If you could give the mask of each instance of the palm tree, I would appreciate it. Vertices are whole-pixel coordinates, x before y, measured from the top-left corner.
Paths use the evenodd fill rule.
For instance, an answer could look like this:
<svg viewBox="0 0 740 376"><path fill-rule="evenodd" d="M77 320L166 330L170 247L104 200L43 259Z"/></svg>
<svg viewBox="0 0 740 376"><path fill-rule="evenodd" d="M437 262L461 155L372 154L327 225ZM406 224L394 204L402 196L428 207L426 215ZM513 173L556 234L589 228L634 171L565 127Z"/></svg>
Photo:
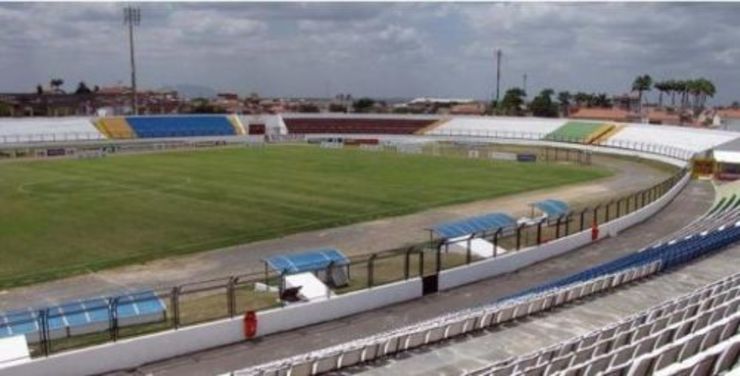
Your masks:
<svg viewBox="0 0 740 376"><path fill-rule="evenodd" d="M636 77L632 85L632 91L638 91L639 107L641 114L642 112L642 106L643 92L652 90L651 89L653 81L651 76L647 74L640 76Z"/></svg>
<svg viewBox="0 0 740 376"><path fill-rule="evenodd" d="M678 81L672 79L667 81L666 80L667 87L667 91L671 96L671 106L675 108L675 100L676 92L677 94L679 88L678 83Z"/></svg>
<svg viewBox="0 0 740 376"><path fill-rule="evenodd" d="M699 106L700 97L703 90L703 86L700 79L693 79L687 81L687 91L689 95L694 98L690 98L689 102L691 105L692 109L697 110Z"/></svg>
<svg viewBox="0 0 740 376"><path fill-rule="evenodd" d="M669 81L658 81L653 84L653 86L659 93L659 107L663 107L663 94L669 92L670 88L670 84Z"/></svg>
<svg viewBox="0 0 740 376"><path fill-rule="evenodd" d="M685 80L678 80L676 81L675 82L675 91L680 94L680 105L682 109L686 106L688 99L688 95L689 81Z"/></svg>
<svg viewBox="0 0 740 376"><path fill-rule="evenodd" d="M707 97L713 97L716 93L716 87L713 82L709 80L704 78L700 78L701 94L702 99L701 100L701 106L703 109L706 105Z"/></svg>
<svg viewBox="0 0 740 376"><path fill-rule="evenodd" d="M572 98L572 94L567 91L563 91L558 93L558 100L561 106L561 112L563 117L567 117L569 114L569 110L570 102Z"/></svg>
<svg viewBox="0 0 740 376"><path fill-rule="evenodd" d="M586 107L590 106L592 95L584 92L577 92L574 97L574 98L576 102L579 107L586 106Z"/></svg>

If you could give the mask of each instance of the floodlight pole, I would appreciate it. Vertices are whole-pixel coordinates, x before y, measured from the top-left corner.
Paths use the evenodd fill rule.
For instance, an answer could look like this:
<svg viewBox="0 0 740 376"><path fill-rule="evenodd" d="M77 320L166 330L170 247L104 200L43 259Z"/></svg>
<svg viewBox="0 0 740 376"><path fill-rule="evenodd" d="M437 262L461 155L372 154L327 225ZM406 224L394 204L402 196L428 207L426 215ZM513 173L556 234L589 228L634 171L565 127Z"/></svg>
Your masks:
<svg viewBox="0 0 740 376"><path fill-rule="evenodd" d="M132 110L134 115L138 115L137 87L136 82L135 50L134 45L134 26L138 26L140 24L141 16L140 8L129 6L124 9L124 24L128 25L129 37L130 56L131 76L132 98Z"/></svg>
<svg viewBox="0 0 740 376"><path fill-rule="evenodd" d="M499 48L496 51L496 58L497 62L496 67L496 102L498 105L500 98L500 88L501 64L502 52Z"/></svg>

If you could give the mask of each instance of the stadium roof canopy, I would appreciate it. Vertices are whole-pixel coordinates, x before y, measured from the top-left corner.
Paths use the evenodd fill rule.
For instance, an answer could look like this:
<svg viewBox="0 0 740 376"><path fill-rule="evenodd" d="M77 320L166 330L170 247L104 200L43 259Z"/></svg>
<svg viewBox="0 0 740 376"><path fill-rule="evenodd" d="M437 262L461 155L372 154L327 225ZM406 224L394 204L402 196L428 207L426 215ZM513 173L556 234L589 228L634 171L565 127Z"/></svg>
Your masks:
<svg viewBox="0 0 740 376"><path fill-rule="evenodd" d="M558 217L562 215L567 214L570 210L568 204L562 201L558 200L550 199L545 199L547 200L540 201L533 204L535 207L550 217Z"/></svg>
<svg viewBox="0 0 740 376"><path fill-rule="evenodd" d="M466 219L443 223L436 226L431 230L446 239L458 237L480 232L497 230L501 228L515 227L517 223L515 219L504 213L492 213L486 215L468 218Z"/></svg>
<svg viewBox="0 0 740 376"><path fill-rule="evenodd" d="M341 251L331 248L311 250L298 253L271 256L263 260L274 271L289 273L298 273L327 268L333 261L336 266L349 264L349 260Z"/></svg>
<svg viewBox="0 0 740 376"><path fill-rule="evenodd" d="M716 162L722 163L733 164L740 164L740 138L727 142L716 147L713 151L713 156Z"/></svg>

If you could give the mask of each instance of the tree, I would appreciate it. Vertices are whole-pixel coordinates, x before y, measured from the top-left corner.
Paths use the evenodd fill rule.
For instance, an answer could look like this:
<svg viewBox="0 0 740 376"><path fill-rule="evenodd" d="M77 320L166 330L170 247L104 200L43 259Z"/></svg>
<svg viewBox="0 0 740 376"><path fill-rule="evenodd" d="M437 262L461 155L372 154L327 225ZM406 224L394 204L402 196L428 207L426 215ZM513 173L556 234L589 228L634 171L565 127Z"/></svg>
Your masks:
<svg viewBox="0 0 740 376"><path fill-rule="evenodd" d="M653 86L659 93L659 107L663 107L663 95L664 93L668 93L670 90L670 82L668 81L660 81L654 83Z"/></svg>
<svg viewBox="0 0 740 376"><path fill-rule="evenodd" d="M707 97L713 98L716 93L716 87L713 82L709 80L704 78L700 78L701 95L702 97L701 102L701 106L703 109L706 105Z"/></svg>
<svg viewBox="0 0 740 376"><path fill-rule="evenodd" d="M81 81L78 85L77 90L76 88L75 94L89 94L92 92L88 87L84 81Z"/></svg>
<svg viewBox="0 0 740 376"><path fill-rule="evenodd" d="M298 107L298 112L303 113L316 113L321 112L319 108L316 104L312 103L301 103Z"/></svg>
<svg viewBox="0 0 740 376"><path fill-rule="evenodd" d="M59 91L64 84L64 80L59 78L54 78L50 80L50 87L55 91Z"/></svg>
<svg viewBox="0 0 740 376"><path fill-rule="evenodd" d="M190 113L225 113L225 109L215 105L211 104L209 100L205 98L194 98L191 102L191 106Z"/></svg>
<svg viewBox="0 0 740 376"><path fill-rule="evenodd" d="M571 103L572 95L567 91L563 91L558 93L558 102L560 103L562 116L567 117L569 114L569 108Z"/></svg>
<svg viewBox="0 0 740 376"><path fill-rule="evenodd" d="M347 109L346 105L339 103L330 103L328 108L329 112L341 112L343 113L347 111Z"/></svg>
<svg viewBox="0 0 740 376"><path fill-rule="evenodd" d="M38 95L42 95L43 93L43 88L41 84L38 84L36 87L36 94Z"/></svg>
<svg viewBox="0 0 740 376"><path fill-rule="evenodd" d="M4 117L11 116L12 114L12 109L11 109L10 105L7 104L3 102L0 102L0 116Z"/></svg>
<svg viewBox="0 0 740 376"><path fill-rule="evenodd" d="M540 92L540 94L534 98L530 104L530 109L533 115L539 117L558 117L558 105L552 101L552 97L554 94L554 90L550 89L545 89Z"/></svg>
<svg viewBox="0 0 740 376"><path fill-rule="evenodd" d="M612 106L612 102L608 95L605 93L598 93L600 94L596 94L592 95L592 99L591 103L592 107L609 108L613 107Z"/></svg>
<svg viewBox="0 0 740 376"><path fill-rule="evenodd" d="M354 102L353 103L353 107L355 112L363 113L364 112L369 112L371 108L375 105L375 101L373 99L369 98L361 98Z"/></svg>
<svg viewBox="0 0 740 376"><path fill-rule="evenodd" d="M584 92L579 92L574 95L574 97L576 104L580 107L589 107L592 101L592 95Z"/></svg>
<svg viewBox="0 0 740 376"><path fill-rule="evenodd" d="M650 91L653 83L651 76L645 73L644 75L636 77L632 85L632 90L638 92L638 95L640 112L642 112L642 106L643 92Z"/></svg>
<svg viewBox="0 0 740 376"><path fill-rule="evenodd" d="M523 114L524 98L526 97L526 93L523 89L516 87L507 90L499 106L499 110L504 114L512 116L522 116Z"/></svg>

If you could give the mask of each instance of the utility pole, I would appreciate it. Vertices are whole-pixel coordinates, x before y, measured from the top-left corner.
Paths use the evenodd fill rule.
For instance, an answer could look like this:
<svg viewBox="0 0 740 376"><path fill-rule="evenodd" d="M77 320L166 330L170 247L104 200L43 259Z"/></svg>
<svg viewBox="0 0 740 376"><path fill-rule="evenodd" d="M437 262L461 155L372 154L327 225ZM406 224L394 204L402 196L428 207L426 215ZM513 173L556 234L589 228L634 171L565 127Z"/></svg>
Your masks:
<svg viewBox="0 0 740 376"><path fill-rule="evenodd" d="M499 48L496 51L496 56L497 62L496 67L496 102L498 105L500 98L500 84L501 68L501 64L502 52Z"/></svg>
<svg viewBox="0 0 740 376"><path fill-rule="evenodd" d="M136 74L134 46L134 27L140 25L141 15L140 8L136 7L128 6L124 10L124 24L128 26L129 36L130 57L131 75L132 101L132 110L134 115L138 115L137 89L136 80Z"/></svg>
<svg viewBox="0 0 740 376"><path fill-rule="evenodd" d="M525 93L525 97L526 97L527 87L527 73L523 74L523 84L522 89L523 89Z"/></svg>

